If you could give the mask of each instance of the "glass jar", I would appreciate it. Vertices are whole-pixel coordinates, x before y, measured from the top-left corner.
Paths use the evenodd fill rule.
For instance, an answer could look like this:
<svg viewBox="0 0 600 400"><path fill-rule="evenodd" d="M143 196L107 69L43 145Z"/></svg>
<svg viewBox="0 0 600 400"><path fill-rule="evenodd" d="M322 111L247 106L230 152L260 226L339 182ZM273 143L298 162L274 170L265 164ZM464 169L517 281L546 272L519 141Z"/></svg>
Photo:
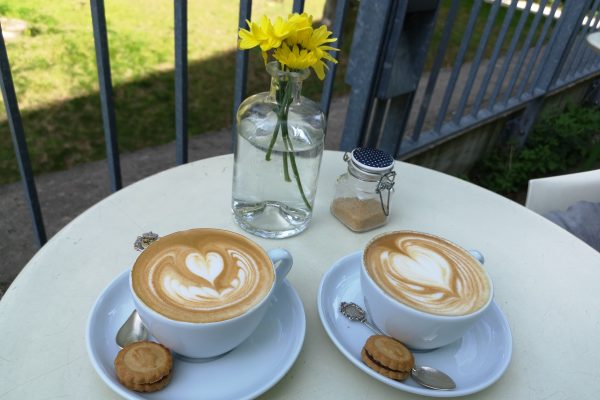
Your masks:
<svg viewBox="0 0 600 400"><path fill-rule="evenodd" d="M393 157L384 151L370 148L356 148L350 154L344 153L344 159L348 166L347 172L339 176L336 183L335 195L330 208L333 215L351 230L357 232L364 232L382 226L387 223L390 213L391 196L393 192L394 181L395 177Z"/></svg>
<svg viewBox="0 0 600 400"><path fill-rule="evenodd" d="M301 96L302 81L309 76L309 70L293 71L280 70L277 62L270 62L266 67L271 77L271 91L250 96L240 105L237 115L237 141L235 153L232 193L232 208L235 220L246 231L265 238L283 238L295 235L306 229L311 220L324 144L325 119L318 103Z"/></svg>

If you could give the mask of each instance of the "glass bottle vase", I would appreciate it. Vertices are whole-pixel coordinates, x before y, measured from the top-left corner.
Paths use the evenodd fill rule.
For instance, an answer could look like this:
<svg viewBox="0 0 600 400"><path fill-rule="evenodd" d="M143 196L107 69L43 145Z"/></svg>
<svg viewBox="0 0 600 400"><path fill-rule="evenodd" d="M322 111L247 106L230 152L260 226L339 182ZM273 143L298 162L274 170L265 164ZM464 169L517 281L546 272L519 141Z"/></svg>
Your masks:
<svg viewBox="0 0 600 400"><path fill-rule="evenodd" d="M248 97L240 106L237 113L237 140L235 154L232 194L232 208L235 220L246 231L265 238L283 238L295 235L305 230L311 221L324 143L325 119L318 104L311 100L301 96L302 81L308 77L309 70L291 71L280 70L276 61L266 65L271 78L270 91Z"/></svg>

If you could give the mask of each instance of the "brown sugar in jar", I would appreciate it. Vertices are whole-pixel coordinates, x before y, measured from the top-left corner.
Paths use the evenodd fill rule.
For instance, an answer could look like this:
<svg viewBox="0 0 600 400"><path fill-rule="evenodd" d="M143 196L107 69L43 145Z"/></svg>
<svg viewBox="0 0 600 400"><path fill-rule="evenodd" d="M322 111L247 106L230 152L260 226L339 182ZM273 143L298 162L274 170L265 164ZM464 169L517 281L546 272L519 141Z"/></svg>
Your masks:
<svg viewBox="0 0 600 400"><path fill-rule="evenodd" d="M358 148L343 156L348 165L348 171L337 178L335 195L330 208L333 215L352 231L359 232L367 231L384 225L388 220L389 216L391 195L393 191L395 172L393 171L394 161L390 155L380 150L368 148Z"/></svg>
<svg viewBox="0 0 600 400"><path fill-rule="evenodd" d="M385 224L387 218L382 209L379 200L374 199L360 200L357 198L349 198L339 198L334 200L331 205L331 212L350 229L357 232L360 232L376 228Z"/></svg>

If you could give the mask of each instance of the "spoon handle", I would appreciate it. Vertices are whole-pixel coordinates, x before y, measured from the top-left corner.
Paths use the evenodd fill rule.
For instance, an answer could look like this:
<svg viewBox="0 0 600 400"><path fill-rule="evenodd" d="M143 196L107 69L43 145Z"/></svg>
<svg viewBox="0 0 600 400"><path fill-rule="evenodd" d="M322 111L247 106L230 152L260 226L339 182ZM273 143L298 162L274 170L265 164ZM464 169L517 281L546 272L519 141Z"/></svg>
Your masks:
<svg viewBox="0 0 600 400"><path fill-rule="evenodd" d="M369 322L365 319L361 321L375 333L381 335L385 335L384 333L375 326Z"/></svg>

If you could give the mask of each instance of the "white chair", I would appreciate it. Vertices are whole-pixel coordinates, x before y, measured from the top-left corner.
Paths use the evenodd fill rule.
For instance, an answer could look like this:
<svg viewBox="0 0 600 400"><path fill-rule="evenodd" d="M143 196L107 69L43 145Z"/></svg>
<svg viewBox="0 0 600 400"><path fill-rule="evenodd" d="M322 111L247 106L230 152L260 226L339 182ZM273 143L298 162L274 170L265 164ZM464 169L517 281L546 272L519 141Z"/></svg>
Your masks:
<svg viewBox="0 0 600 400"><path fill-rule="evenodd" d="M526 202L526 207L547 218L579 238L595 249L600 252L600 169L592 171L530 180Z"/></svg>
<svg viewBox="0 0 600 400"><path fill-rule="evenodd" d="M598 51L600 51L600 31L588 34L586 38L589 45L593 48Z"/></svg>
<svg viewBox="0 0 600 400"><path fill-rule="evenodd" d="M564 211L570 206L580 201L587 201L600 203L600 168L598 170L530 180L529 183L526 202L525 206L531 210L539 214L543 214L553 211Z"/></svg>

